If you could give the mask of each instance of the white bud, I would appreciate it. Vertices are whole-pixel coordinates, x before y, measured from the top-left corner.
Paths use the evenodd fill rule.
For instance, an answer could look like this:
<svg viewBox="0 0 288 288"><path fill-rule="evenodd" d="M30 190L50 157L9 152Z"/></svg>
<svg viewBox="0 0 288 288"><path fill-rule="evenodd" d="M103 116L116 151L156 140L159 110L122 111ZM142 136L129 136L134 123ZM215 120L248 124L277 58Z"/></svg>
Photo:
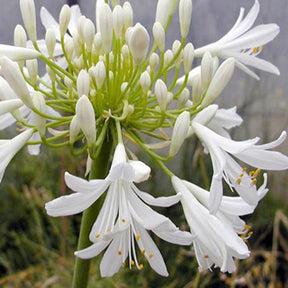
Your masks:
<svg viewBox="0 0 288 288"><path fill-rule="evenodd" d="M37 110L42 113L46 113L46 105L44 97L40 92L34 92L33 97L32 95L33 103L34 105ZM41 136L44 136L45 134L46 126L45 128L46 122L46 118L43 117L35 113L33 113L33 123L37 127L38 131Z"/></svg>
<svg viewBox="0 0 288 288"><path fill-rule="evenodd" d="M95 80L97 88L100 89L101 89L106 78L106 69L105 65L103 61L99 61L96 65L93 70L93 79Z"/></svg>
<svg viewBox="0 0 288 288"><path fill-rule="evenodd" d="M214 76L219 66L219 61L218 57L213 57L213 70L212 75Z"/></svg>
<svg viewBox="0 0 288 288"><path fill-rule="evenodd" d="M177 117L173 130L171 139L171 143L169 151L169 156L172 157L176 155L183 143L187 135L190 123L190 113L186 111L184 111Z"/></svg>
<svg viewBox="0 0 288 288"><path fill-rule="evenodd" d="M129 165L131 165L134 171L134 178L133 182L138 183L145 181L150 178L151 168L144 163L140 161L130 160L129 163Z"/></svg>
<svg viewBox="0 0 288 288"><path fill-rule="evenodd" d="M179 2L179 0L158 0L156 12L156 15L155 22L160 22L164 28L165 30L167 27L168 23L170 20L176 9Z"/></svg>
<svg viewBox="0 0 288 288"><path fill-rule="evenodd" d="M129 40L129 45L134 61L136 65L140 64L145 58L148 51L149 45L149 39L150 41L149 35L147 31L141 24L137 23L133 29Z"/></svg>
<svg viewBox="0 0 288 288"><path fill-rule="evenodd" d="M34 106L28 89L25 81L17 64L5 56L0 58L1 72L4 76L10 86L18 96L23 102L25 105L32 109Z"/></svg>
<svg viewBox="0 0 288 288"><path fill-rule="evenodd" d="M193 125L193 122L206 126L214 117L218 109L218 105L214 104L212 104L202 110L200 114L199 112L194 118L192 122Z"/></svg>
<svg viewBox="0 0 288 288"><path fill-rule="evenodd" d="M195 103L199 103L200 99L201 101L202 93L202 87L201 78L200 74L199 74L192 78L191 82L192 88L192 92L193 102Z"/></svg>
<svg viewBox="0 0 288 288"><path fill-rule="evenodd" d="M29 59L33 59L38 57L39 55L40 57L40 53L35 50L26 48L19 47L8 45L0 44L0 57L5 56L14 61L19 61Z"/></svg>
<svg viewBox="0 0 288 288"><path fill-rule="evenodd" d="M222 92L229 82L233 74L234 70L235 62L234 58L229 58L223 62L218 69L215 74L210 84L205 97L202 103L202 107L204 107L212 103Z"/></svg>
<svg viewBox="0 0 288 288"><path fill-rule="evenodd" d="M133 10L129 2L127 0L123 5L123 11L124 23L124 27L125 31L129 26L130 28L133 24Z"/></svg>
<svg viewBox="0 0 288 288"><path fill-rule="evenodd" d="M168 49L164 54L164 65L163 63L164 68L166 68L172 60L173 58L173 54L172 50Z"/></svg>
<svg viewBox="0 0 288 288"><path fill-rule="evenodd" d="M59 19L59 28L61 37L65 37L64 36L66 33L70 20L71 14L71 10L69 6L65 4L62 8L60 12Z"/></svg>
<svg viewBox="0 0 288 288"><path fill-rule="evenodd" d="M96 125L94 109L92 104L89 99L86 95L82 95L77 102L76 107L76 114L78 121L79 125L87 140L88 147L94 144L96 140Z"/></svg>
<svg viewBox="0 0 288 288"><path fill-rule="evenodd" d="M174 97L174 96L172 92L168 91L167 96L167 102L166 100L167 104L166 106L168 107L172 101Z"/></svg>
<svg viewBox="0 0 288 288"><path fill-rule="evenodd" d="M141 86L144 93L145 94L147 93L150 87L151 83L151 79L149 73L146 71L145 71L141 74L139 82Z"/></svg>
<svg viewBox="0 0 288 288"><path fill-rule="evenodd" d="M156 69L158 65L160 60L158 54L157 54L153 52L151 56L150 55L149 64L150 66L152 71L156 71L154 70Z"/></svg>
<svg viewBox="0 0 288 288"><path fill-rule="evenodd" d="M102 47L102 37L100 32L97 32L94 38L94 46L97 53L98 55Z"/></svg>
<svg viewBox="0 0 288 288"><path fill-rule="evenodd" d="M73 144L75 142L78 135L81 129L76 115L74 115L70 123L69 132L69 140L70 144Z"/></svg>
<svg viewBox="0 0 288 288"><path fill-rule="evenodd" d="M56 75L53 69L50 68L50 66L46 65L46 71L51 81L54 82L56 81Z"/></svg>
<svg viewBox="0 0 288 288"><path fill-rule="evenodd" d="M212 79L213 75L213 59L211 53L207 51L204 55L201 62L201 75L202 87L203 91L206 91Z"/></svg>
<svg viewBox="0 0 288 288"><path fill-rule="evenodd" d="M186 38L189 31L192 13L192 0L180 0L179 7L179 18L181 34L182 38Z"/></svg>
<svg viewBox="0 0 288 288"><path fill-rule="evenodd" d="M30 39L33 41L31 42L37 42L36 20L35 5L33 0L20 0L20 8L22 17L24 24L25 27Z"/></svg>
<svg viewBox="0 0 288 288"><path fill-rule="evenodd" d="M190 69L191 71L193 61L194 59L194 48L192 44L193 43L189 43L184 47L183 52L183 62L184 70L185 74L189 73Z"/></svg>
<svg viewBox="0 0 288 288"><path fill-rule="evenodd" d="M100 27L100 31L102 38L102 49L103 47L105 53L109 53L111 50L113 34L113 17L112 12L109 6L105 3L105 4L100 5L99 22Z"/></svg>
<svg viewBox="0 0 288 288"><path fill-rule="evenodd" d="M73 55L75 46L74 45L74 41L73 39L75 38L68 38L66 39L65 40L64 45L66 53L68 60L70 60L71 62Z"/></svg>
<svg viewBox="0 0 288 288"><path fill-rule="evenodd" d="M166 84L160 79L159 78L156 82L155 87L155 91L156 97L160 107L161 111L166 111L167 107L167 96L168 92Z"/></svg>
<svg viewBox="0 0 288 288"><path fill-rule="evenodd" d="M92 46L94 41L95 33L95 28L93 23L90 19L86 19L84 26L84 30L83 33L84 39L86 43L87 50L90 52L92 50Z"/></svg>
<svg viewBox="0 0 288 288"><path fill-rule="evenodd" d="M77 27L78 35L80 43L79 43L80 45L78 46L81 46L81 43L84 43L85 37L84 38L85 28L85 24L87 19L83 14L82 16L78 18L77 23ZM74 36L73 37L74 39Z"/></svg>
<svg viewBox="0 0 288 288"><path fill-rule="evenodd" d="M120 5L116 5L114 9L113 10L113 26L116 38L118 38L122 37L123 28L124 24L124 14L123 9Z"/></svg>
<svg viewBox="0 0 288 288"><path fill-rule="evenodd" d="M113 71L109 71L109 79L110 81L114 79L114 75Z"/></svg>
<svg viewBox="0 0 288 288"><path fill-rule="evenodd" d="M128 85L128 82L123 82L121 85L121 92L123 93L126 89ZM128 89L127 89L126 93L130 90Z"/></svg>
<svg viewBox="0 0 288 288"><path fill-rule="evenodd" d="M26 61L26 65L29 75L30 81L33 82L31 83L35 85L37 84L38 70L38 63L37 59L31 59L33 60L28 60Z"/></svg>
<svg viewBox="0 0 288 288"><path fill-rule="evenodd" d="M54 29L50 28L48 28L45 35L45 40L48 53L48 54L51 59L53 57L56 43L56 35Z"/></svg>
<svg viewBox="0 0 288 288"><path fill-rule="evenodd" d="M186 88L184 88L184 90L182 92L179 96L177 100L177 103L178 109L181 109L185 107L187 102L188 101L190 97L190 93L188 89Z"/></svg>
<svg viewBox="0 0 288 288"><path fill-rule="evenodd" d="M177 59L176 57L175 62L176 67L179 67L181 63L183 55L183 51L179 50L181 49L181 42L179 40L175 40L172 45L173 58L174 56L175 58L178 53Z"/></svg>
<svg viewBox="0 0 288 288"><path fill-rule="evenodd" d="M66 76L64 78L64 83L68 90L71 91L73 88L73 80Z"/></svg>
<svg viewBox="0 0 288 288"><path fill-rule="evenodd" d="M79 74L77 78L77 92L79 97L81 97L83 95L89 95L90 83L90 78L89 74L86 70L82 69Z"/></svg>
<svg viewBox="0 0 288 288"><path fill-rule="evenodd" d="M16 110L22 106L23 106L24 103L19 99L8 99L10 100L6 100L0 101L0 115L2 115L6 113L12 112Z"/></svg>
<svg viewBox="0 0 288 288"><path fill-rule="evenodd" d="M101 7L104 3L105 5L105 0L97 0L96 3L96 8L95 6L96 10L95 12L96 16L96 25L97 33L100 32L100 19Z"/></svg>
<svg viewBox="0 0 288 288"><path fill-rule="evenodd" d="M159 22L155 22L153 26L153 32L154 40L156 44L159 48L161 52L164 52L165 48L165 31L161 23Z"/></svg>
<svg viewBox="0 0 288 288"><path fill-rule="evenodd" d="M20 47L26 47L27 41L27 37L26 33L24 29L21 25L18 24L15 28L14 31L14 45Z"/></svg>
<svg viewBox="0 0 288 288"><path fill-rule="evenodd" d="M123 57L124 60L128 60L130 56L130 52L127 44L124 44L121 49L121 53Z"/></svg>

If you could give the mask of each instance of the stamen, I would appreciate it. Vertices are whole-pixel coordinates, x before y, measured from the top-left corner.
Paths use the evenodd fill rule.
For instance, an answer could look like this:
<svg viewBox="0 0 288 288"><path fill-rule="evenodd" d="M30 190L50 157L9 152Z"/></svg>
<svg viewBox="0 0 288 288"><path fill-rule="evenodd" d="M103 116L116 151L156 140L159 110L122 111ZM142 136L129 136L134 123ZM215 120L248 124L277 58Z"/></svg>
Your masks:
<svg viewBox="0 0 288 288"><path fill-rule="evenodd" d="M122 251L120 250L118 250L118 255L122 255Z"/></svg>
<svg viewBox="0 0 288 288"><path fill-rule="evenodd" d="M124 224L126 221L123 217L121 220Z"/></svg>
<svg viewBox="0 0 288 288"><path fill-rule="evenodd" d="M257 179L255 178L253 178L251 184L251 186L255 185L257 183Z"/></svg>
<svg viewBox="0 0 288 288"><path fill-rule="evenodd" d="M253 171L253 170L249 172L249 175L252 176L254 175L255 171Z"/></svg>
<svg viewBox="0 0 288 288"><path fill-rule="evenodd" d="M142 264L139 265L139 270L143 269L144 267L144 265Z"/></svg>
<svg viewBox="0 0 288 288"><path fill-rule="evenodd" d="M122 263L122 266L125 266L126 264L126 262L124 260Z"/></svg>
<svg viewBox="0 0 288 288"><path fill-rule="evenodd" d="M259 174L261 170L262 169L257 168L254 173L254 178L256 178Z"/></svg>
<svg viewBox="0 0 288 288"><path fill-rule="evenodd" d="M132 259L130 262L131 266L135 265L135 263Z"/></svg>
<svg viewBox="0 0 288 288"><path fill-rule="evenodd" d="M150 255L147 257L151 258L155 255L151 254L148 254Z"/></svg>
<svg viewBox="0 0 288 288"><path fill-rule="evenodd" d="M140 238L140 235L136 235L136 237L135 237L138 242Z"/></svg>
<svg viewBox="0 0 288 288"><path fill-rule="evenodd" d="M146 251L145 250L144 248L141 252L141 254L143 254L144 255Z"/></svg>
<svg viewBox="0 0 288 288"><path fill-rule="evenodd" d="M204 255L204 258L207 259L210 257L208 255Z"/></svg>
<svg viewBox="0 0 288 288"><path fill-rule="evenodd" d="M242 178L240 177L236 179L236 182L239 186L241 184Z"/></svg>
<svg viewBox="0 0 288 288"><path fill-rule="evenodd" d="M250 230L252 227L249 225L245 224L244 227L246 230Z"/></svg>
<svg viewBox="0 0 288 288"><path fill-rule="evenodd" d="M99 238L100 236L100 234L96 234L96 238Z"/></svg>
<svg viewBox="0 0 288 288"><path fill-rule="evenodd" d="M242 172L246 172L247 171L247 167L243 167Z"/></svg>

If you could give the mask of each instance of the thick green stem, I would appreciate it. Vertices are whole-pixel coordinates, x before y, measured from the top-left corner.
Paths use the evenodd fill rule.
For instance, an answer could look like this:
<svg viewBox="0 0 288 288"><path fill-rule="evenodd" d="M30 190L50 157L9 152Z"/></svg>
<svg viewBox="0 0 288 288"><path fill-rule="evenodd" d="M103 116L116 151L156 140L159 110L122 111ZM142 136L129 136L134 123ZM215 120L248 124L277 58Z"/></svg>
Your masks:
<svg viewBox="0 0 288 288"><path fill-rule="evenodd" d="M83 249L91 245L89 238L89 234L94 223L97 217L101 207L101 198L97 201L86 210L84 212L82 218L77 250ZM109 140L111 141L105 140L102 146L101 152L97 158L93 161L92 165L89 179L102 179L106 177L109 165L109 162L112 145L112 138ZM72 288L86 288L88 283L90 260L84 260L76 257L75 262L73 279Z"/></svg>

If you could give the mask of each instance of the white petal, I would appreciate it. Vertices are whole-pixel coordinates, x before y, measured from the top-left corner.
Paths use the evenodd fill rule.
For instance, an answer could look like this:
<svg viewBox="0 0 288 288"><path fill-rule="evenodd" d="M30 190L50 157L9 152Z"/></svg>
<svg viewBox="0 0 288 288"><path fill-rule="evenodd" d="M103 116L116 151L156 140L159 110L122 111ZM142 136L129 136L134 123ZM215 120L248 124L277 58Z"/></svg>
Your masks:
<svg viewBox="0 0 288 288"><path fill-rule="evenodd" d="M265 149L265 150L274 148L282 144L286 139L287 135L286 131L282 131L281 135L275 140L266 144L258 145L253 148L260 149Z"/></svg>
<svg viewBox="0 0 288 288"><path fill-rule="evenodd" d="M77 251L73 254L76 256L82 259L89 259L96 256L102 252L108 245L111 242L109 241L103 241L95 243L88 247L82 250Z"/></svg>
<svg viewBox="0 0 288 288"><path fill-rule="evenodd" d="M41 7L40 14L41 21L46 30L47 30L50 28L54 30L56 37L56 38L59 42L61 39L59 27L59 25L52 15L50 13L45 7Z"/></svg>
<svg viewBox="0 0 288 288"><path fill-rule="evenodd" d="M245 73L253 78L258 81L260 80L260 77L254 72L246 66L240 62L236 60L236 62L235 62L237 67Z"/></svg>
<svg viewBox="0 0 288 288"><path fill-rule="evenodd" d="M79 177L71 175L70 173L66 172L65 173L65 182L66 184L71 190L82 193L88 193L90 192L101 193L101 194L105 192L109 185L109 181L108 181L104 179L97 179L88 181Z"/></svg>
<svg viewBox="0 0 288 288"><path fill-rule="evenodd" d="M73 5L70 10L71 12L70 21L68 27L69 32L73 35L74 31L77 31L77 23L78 19L82 16L79 5Z"/></svg>
<svg viewBox="0 0 288 288"><path fill-rule="evenodd" d="M123 162L116 165L112 166L106 179L112 182L113 182L120 179L124 180L128 182L133 182L135 179L135 174L134 170L132 166L125 162Z"/></svg>

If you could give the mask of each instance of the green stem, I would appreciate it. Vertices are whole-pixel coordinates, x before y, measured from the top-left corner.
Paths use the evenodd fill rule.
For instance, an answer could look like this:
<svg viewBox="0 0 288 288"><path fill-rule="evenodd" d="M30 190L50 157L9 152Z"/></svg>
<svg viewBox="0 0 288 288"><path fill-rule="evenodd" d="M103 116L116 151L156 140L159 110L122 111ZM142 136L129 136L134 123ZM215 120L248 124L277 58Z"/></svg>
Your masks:
<svg viewBox="0 0 288 288"><path fill-rule="evenodd" d="M81 250L91 245L89 238L89 234L91 230L92 226L96 219L100 210L102 202L100 198L86 210L84 212L82 218L77 250ZM102 145L102 150L97 159L93 161L90 173L89 179L102 179L106 177L109 165L109 159L112 147L112 141L106 138L104 145ZM72 288L86 288L88 283L89 270L90 264L90 260L85 260L78 258L76 258L75 262L73 280L72 284Z"/></svg>

